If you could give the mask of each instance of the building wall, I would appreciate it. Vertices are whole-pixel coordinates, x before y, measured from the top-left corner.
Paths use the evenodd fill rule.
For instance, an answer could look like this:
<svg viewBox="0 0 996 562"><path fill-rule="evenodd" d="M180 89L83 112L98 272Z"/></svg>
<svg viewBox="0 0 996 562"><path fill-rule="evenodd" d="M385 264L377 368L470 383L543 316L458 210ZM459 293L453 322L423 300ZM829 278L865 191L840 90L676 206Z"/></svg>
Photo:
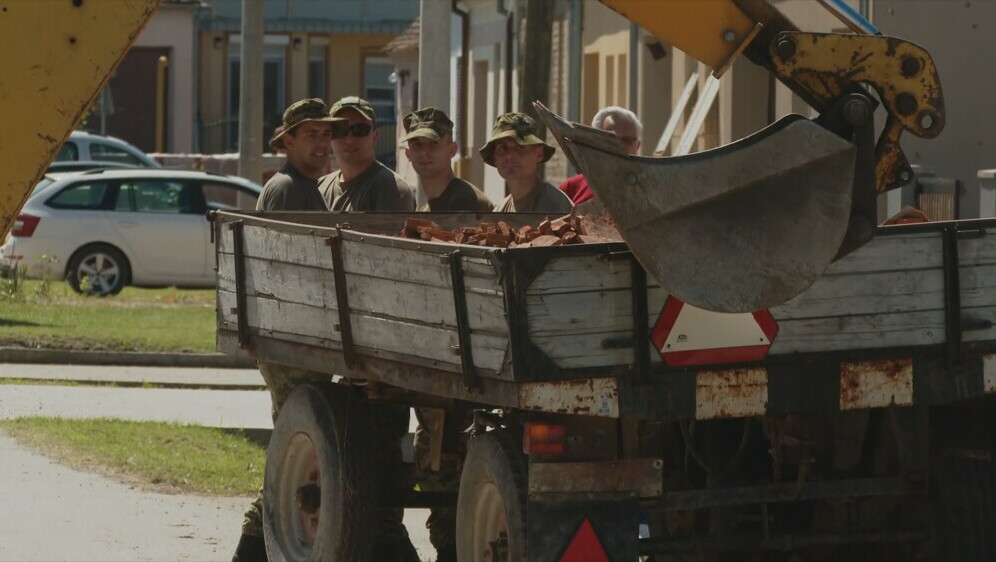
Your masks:
<svg viewBox="0 0 996 562"><path fill-rule="evenodd" d="M196 64L195 53L198 35L196 30L195 11L188 7L178 7L164 4L137 39L135 45L141 47L166 47L170 49L168 75L167 113L169 117L166 150L172 152L190 152L194 149L195 127L195 88L194 81Z"/></svg>
<svg viewBox="0 0 996 562"><path fill-rule="evenodd" d="M227 116L227 103L226 99L227 83L227 74L224 70L227 64L228 34L221 32L201 32L199 96L201 121L201 152L221 152L226 143L224 122Z"/></svg>
<svg viewBox="0 0 996 562"><path fill-rule="evenodd" d="M337 34L328 36L330 44L329 48L327 96L330 103L344 96L357 95L363 95L363 61L366 56L381 56L381 50L395 36L378 34Z"/></svg>
<svg viewBox="0 0 996 562"><path fill-rule="evenodd" d="M962 201L963 217L978 217L979 206L977 170L996 167L996 141L991 134L996 128L996 112L991 110L990 96L992 80L984 61L996 48L996 37L990 23L996 21L996 2L939 2L932 0L875 0L872 4L872 21L884 34L903 38L923 46L931 54L939 72L944 96L946 119L945 128L936 139L921 139L908 133L904 134L901 141L904 150L911 163L925 166L940 176L961 179L965 188Z"/></svg>

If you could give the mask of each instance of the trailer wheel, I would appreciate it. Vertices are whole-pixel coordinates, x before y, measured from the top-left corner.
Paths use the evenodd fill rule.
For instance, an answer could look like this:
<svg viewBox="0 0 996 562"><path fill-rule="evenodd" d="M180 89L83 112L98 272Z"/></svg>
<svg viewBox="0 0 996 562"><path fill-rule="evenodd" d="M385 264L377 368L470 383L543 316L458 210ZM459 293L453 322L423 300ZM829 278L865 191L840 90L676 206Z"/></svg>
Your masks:
<svg viewBox="0 0 996 562"><path fill-rule="evenodd" d="M526 485L527 465L524 457L519 451L510 435L504 431L492 431L472 437L469 441L467 454L461 476L457 506L457 559L463 561L513 562L526 560Z"/></svg>
<svg viewBox="0 0 996 562"><path fill-rule="evenodd" d="M375 475L371 444L372 422L368 405L364 398L341 386L304 384L294 390L283 405L275 425L267 453L264 483L263 526L268 559L273 562L292 562L308 560L361 561L369 560L376 528L376 498Z"/></svg>
<svg viewBox="0 0 996 562"><path fill-rule="evenodd" d="M996 434L985 416L970 408L947 408L935 410L932 414L931 510L931 559L975 561L996 560Z"/></svg>

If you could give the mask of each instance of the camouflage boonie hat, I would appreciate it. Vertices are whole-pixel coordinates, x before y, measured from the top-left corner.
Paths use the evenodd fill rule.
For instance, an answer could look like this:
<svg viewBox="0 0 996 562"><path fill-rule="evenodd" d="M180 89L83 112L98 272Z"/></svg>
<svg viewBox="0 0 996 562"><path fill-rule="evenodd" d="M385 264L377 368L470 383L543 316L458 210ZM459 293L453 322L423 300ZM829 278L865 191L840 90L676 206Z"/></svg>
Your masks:
<svg viewBox="0 0 996 562"><path fill-rule="evenodd" d="M373 107L368 101L356 96L348 96L340 99L333 104L329 112L330 116L336 116L344 110L351 108L359 112L362 116L371 121L372 124L376 125L376 116Z"/></svg>
<svg viewBox="0 0 996 562"><path fill-rule="evenodd" d="M540 145L544 146L544 156L542 162L549 161L556 149L542 140L537 135L537 128L534 120L524 113L510 112L499 116L496 120L491 138L479 151L485 163L494 166L493 155L496 143L503 138L512 138L519 146Z"/></svg>
<svg viewBox="0 0 996 562"><path fill-rule="evenodd" d="M454 124L443 111L433 107L426 107L408 114L403 119L403 124L407 134L400 142L406 142L410 139L420 137L438 140L452 133Z"/></svg>
<svg viewBox="0 0 996 562"><path fill-rule="evenodd" d="M317 98L312 98L298 101L288 106L283 115L283 128L270 139L269 144L273 150L286 149L282 136L298 125L306 121L320 121L333 123L333 131L336 136L340 136L345 133L348 126L348 120L330 115L324 102Z"/></svg>

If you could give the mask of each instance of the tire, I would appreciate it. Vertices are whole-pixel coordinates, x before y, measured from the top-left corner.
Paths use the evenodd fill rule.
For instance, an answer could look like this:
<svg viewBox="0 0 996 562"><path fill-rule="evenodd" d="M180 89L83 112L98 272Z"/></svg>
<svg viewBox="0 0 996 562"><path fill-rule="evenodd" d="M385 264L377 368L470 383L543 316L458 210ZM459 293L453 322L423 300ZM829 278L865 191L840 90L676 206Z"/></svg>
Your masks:
<svg viewBox="0 0 996 562"><path fill-rule="evenodd" d="M292 392L280 410L267 452L263 500L263 527L268 559L272 562L322 561L363 562L370 560L377 524L377 502L372 442L372 421L369 405L363 397L342 386L302 384Z"/></svg>
<svg viewBox="0 0 996 562"><path fill-rule="evenodd" d="M996 560L996 464L996 436L990 422L975 409L954 407L935 410L932 414L932 456L931 463L930 526L932 537L929 556L930 560L987 561ZM996 403L989 401L989 407Z"/></svg>
<svg viewBox="0 0 996 562"><path fill-rule="evenodd" d="M120 293L127 283L130 276L130 266L127 259L121 251L112 246L104 244L94 244L77 250L70 259L67 266L67 280L71 288L77 293L95 296L104 297Z"/></svg>
<svg viewBox="0 0 996 562"><path fill-rule="evenodd" d="M526 560L526 497L527 469L526 460L507 431L492 431L472 437L469 441L467 455L461 475L457 506L456 548L458 561L463 562L491 561L516 562Z"/></svg>

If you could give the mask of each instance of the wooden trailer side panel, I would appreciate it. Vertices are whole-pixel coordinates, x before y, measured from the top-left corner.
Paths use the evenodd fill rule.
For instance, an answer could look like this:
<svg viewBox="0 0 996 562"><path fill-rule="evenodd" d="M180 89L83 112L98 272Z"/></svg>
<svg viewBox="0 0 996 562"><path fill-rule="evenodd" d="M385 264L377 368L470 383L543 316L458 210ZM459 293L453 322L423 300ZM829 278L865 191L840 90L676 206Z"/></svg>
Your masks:
<svg viewBox="0 0 996 562"><path fill-rule="evenodd" d="M457 372L462 370L458 330L450 266L443 253L430 250L423 252L380 245L374 241L343 239L342 249L352 340L357 352ZM242 263L245 295L245 314L250 332L273 338L337 350L344 348L329 233L311 233L282 230L262 224L245 223L242 227ZM497 377L504 370L508 346L508 330L504 312L503 295L493 267L487 259L466 257L462 260L468 321L475 365L482 376ZM238 317L234 231L224 226L217 240L219 328L237 331Z"/></svg>

